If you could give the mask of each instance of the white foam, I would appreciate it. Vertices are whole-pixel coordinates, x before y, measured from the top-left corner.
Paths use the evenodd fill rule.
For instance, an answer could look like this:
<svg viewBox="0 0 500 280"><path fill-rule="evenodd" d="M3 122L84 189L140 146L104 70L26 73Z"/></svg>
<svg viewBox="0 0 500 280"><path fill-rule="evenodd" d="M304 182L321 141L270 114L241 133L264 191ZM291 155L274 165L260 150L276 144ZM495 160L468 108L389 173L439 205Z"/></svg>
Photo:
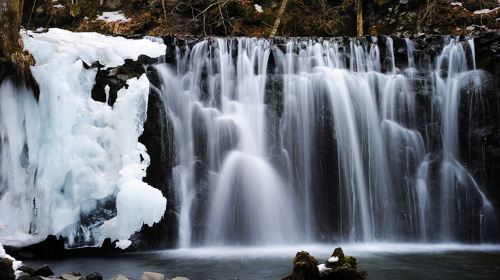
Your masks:
<svg viewBox="0 0 500 280"><path fill-rule="evenodd" d="M157 251L153 253L178 258L218 259L245 258L289 258L300 251L307 251L312 255L320 259L328 259L336 247L342 247L344 254L358 257L382 254L437 254L447 252L500 252L500 244L476 244L442 243L440 244L426 243L345 243L343 244L306 244L300 245L278 246L246 247L202 247L187 249L182 249Z"/></svg>

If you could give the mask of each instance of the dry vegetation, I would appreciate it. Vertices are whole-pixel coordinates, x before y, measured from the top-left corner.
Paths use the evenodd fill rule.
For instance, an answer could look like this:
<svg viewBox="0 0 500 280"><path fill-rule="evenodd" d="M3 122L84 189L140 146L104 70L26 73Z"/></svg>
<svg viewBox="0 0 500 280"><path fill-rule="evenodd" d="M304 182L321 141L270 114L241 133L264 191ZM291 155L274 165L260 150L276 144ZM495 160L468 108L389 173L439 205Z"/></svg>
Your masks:
<svg viewBox="0 0 500 280"><path fill-rule="evenodd" d="M500 22L498 18L500 9L496 9L499 5L497 0L408 0L408 4L400 4L400 0L202 0L55 0L26 0L23 21L24 26L31 29L39 28L59 27L81 31L97 31L102 33L132 36L173 34L177 35L222 36L346 36L406 33L405 35L424 33L429 34L462 34L489 29L498 29ZM125 22L106 22L95 19L102 11L121 10L130 21ZM478 14L473 12L484 9L491 9L489 13ZM461 5L451 4L458 1Z"/></svg>

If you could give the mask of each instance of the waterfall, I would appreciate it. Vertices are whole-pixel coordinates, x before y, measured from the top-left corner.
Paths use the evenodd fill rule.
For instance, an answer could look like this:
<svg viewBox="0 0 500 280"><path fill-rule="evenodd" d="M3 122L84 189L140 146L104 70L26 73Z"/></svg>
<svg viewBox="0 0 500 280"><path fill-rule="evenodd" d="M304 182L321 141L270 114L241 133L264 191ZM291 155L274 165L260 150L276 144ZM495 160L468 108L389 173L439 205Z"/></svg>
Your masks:
<svg viewBox="0 0 500 280"><path fill-rule="evenodd" d="M475 65L474 53L465 50L474 44L447 37L442 51L433 62L421 63L413 40L405 39L407 63L404 69L398 69L392 38L371 38L368 44L356 40L326 39L290 39L285 42L251 38L206 40L187 46L176 46L176 56L173 62L155 66L162 81L162 93L170 116L174 121L174 138L177 148L173 187L179 204L179 247L207 245L248 244L256 245L324 241L478 241L482 235L484 215L492 215L492 206L473 177L460 162L458 120L461 91L468 90L479 96L482 71L468 69L468 63ZM441 134L431 135L427 128L429 121L439 122ZM462 232L471 225L473 234L465 237ZM460 217L465 210L470 216ZM386 49L381 53L380 44Z"/></svg>
<svg viewBox="0 0 500 280"><path fill-rule="evenodd" d="M168 167L168 225L178 233L178 247L245 245L259 246L327 242L484 242L495 233L496 214L481 177L470 162L472 133L486 117L486 73L476 67L474 39L447 37L427 54L421 41L391 37L258 39L254 38L212 38L195 41L174 40L167 48L161 39L131 40L52 29L48 32L23 35L25 46L33 53L37 63L31 70L40 87L40 97L37 101L31 91L6 78L0 86L0 241L5 244L22 245L36 243L49 234L65 236L68 247L97 246L110 236L121 248L131 245L130 236L142 227L159 221L165 212L165 199L160 191L143 182L150 160L146 146L139 142L148 115L148 89L154 92L162 110L169 132L164 134L174 151ZM93 100L91 92L99 70L88 65L101 65L105 69L123 65L126 59L138 60L140 53L159 58L166 48L167 52L140 77L127 80L127 87L118 90L115 104ZM130 53L117 47L129 44ZM109 85L104 92L109 98Z"/></svg>

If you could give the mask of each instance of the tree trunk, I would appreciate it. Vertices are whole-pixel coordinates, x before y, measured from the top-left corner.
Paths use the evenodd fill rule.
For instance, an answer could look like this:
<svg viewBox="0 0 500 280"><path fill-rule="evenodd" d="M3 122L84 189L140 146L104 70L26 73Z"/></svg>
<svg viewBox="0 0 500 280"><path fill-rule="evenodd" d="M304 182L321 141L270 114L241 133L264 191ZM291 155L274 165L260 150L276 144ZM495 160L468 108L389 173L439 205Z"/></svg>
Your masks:
<svg viewBox="0 0 500 280"><path fill-rule="evenodd" d="M287 5L288 0L282 0L280 8L272 30L269 36L270 37L274 37L276 34L281 21L281 19L283 15Z"/></svg>
<svg viewBox="0 0 500 280"><path fill-rule="evenodd" d="M362 0L355 0L356 17L357 27L357 35L358 37L362 37L364 35L363 30L363 21L362 4Z"/></svg>
<svg viewBox="0 0 500 280"><path fill-rule="evenodd" d="M20 37L20 31L22 19L23 4L23 0L0 0L0 84L7 75L12 75L15 82L25 84L28 88L32 88L34 96L38 99L39 91L39 87L32 75L30 67L35 64L34 58L27 51L23 51L22 41Z"/></svg>
<svg viewBox="0 0 500 280"><path fill-rule="evenodd" d="M165 0L162 0L162 6L164 17L166 23L167 20L167 10Z"/></svg>
<svg viewBox="0 0 500 280"><path fill-rule="evenodd" d="M22 16L22 0L0 0L0 47L1 45L0 54L0 58L6 59L7 61L11 61L11 55L20 50L21 50L19 34Z"/></svg>

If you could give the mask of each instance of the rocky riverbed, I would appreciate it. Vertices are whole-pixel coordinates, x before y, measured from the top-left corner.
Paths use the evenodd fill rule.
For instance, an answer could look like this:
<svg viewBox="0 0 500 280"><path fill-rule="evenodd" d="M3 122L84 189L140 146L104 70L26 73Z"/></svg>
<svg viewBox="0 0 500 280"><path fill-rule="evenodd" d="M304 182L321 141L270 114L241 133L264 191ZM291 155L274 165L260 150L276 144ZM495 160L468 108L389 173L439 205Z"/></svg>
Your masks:
<svg viewBox="0 0 500 280"><path fill-rule="evenodd" d="M364 271L358 271L356 258L344 255L343 251L340 247L335 249L332 255L324 263L320 263L314 256L305 251L298 252L293 260L293 268L291 274L281 279L283 280L314 280L343 279L362 280L367 279L367 273ZM57 276L49 266L45 264L37 267L31 267L13 259L7 255L0 259L0 280L104 280L103 276L98 272L93 272L85 275L80 272L69 272L58 275ZM140 280L189 280L189 278L179 276L172 278L167 278L162 273L146 271L142 273ZM132 280L133 278L124 274L117 274L110 279L113 280Z"/></svg>

